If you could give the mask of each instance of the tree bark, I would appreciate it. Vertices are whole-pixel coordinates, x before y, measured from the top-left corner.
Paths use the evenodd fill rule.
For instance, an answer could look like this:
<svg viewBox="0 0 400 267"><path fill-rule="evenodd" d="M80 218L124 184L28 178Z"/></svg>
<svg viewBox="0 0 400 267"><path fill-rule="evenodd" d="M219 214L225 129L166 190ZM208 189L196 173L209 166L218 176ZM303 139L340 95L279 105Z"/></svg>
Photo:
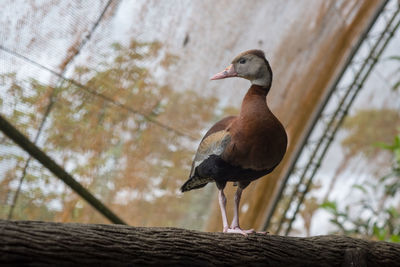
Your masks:
<svg viewBox="0 0 400 267"><path fill-rule="evenodd" d="M151 265L164 266L275 266L400 266L400 245L386 242L376 242L342 236L330 235L304 238L257 234L252 234L246 237L239 234L210 233L174 228L156 228L132 227L120 225L68 224L33 221L12 221L0 220L0 265L24 265L40 266L44 265L61 266L73 265L82 266L94 265L107 266L147 266Z"/></svg>

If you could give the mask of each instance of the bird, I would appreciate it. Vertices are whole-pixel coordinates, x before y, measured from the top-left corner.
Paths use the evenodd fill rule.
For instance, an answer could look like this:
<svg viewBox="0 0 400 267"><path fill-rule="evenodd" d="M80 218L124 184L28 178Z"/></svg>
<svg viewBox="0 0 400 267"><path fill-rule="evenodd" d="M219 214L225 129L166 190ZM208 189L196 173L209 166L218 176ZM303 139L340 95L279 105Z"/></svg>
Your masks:
<svg viewBox="0 0 400 267"><path fill-rule="evenodd" d="M242 192L251 182L272 172L282 160L286 152L287 146L287 134L282 124L270 110L267 103L267 96L270 90L273 76L271 67L262 50L252 49L241 53L235 57L227 68L211 77L211 80L216 80L234 77L244 78L250 81L251 85L243 99L238 116L228 116L215 123L206 133L202 139L193 160L189 177L187 181L181 187L182 192L201 188L211 182L215 182L218 189L218 196L222 219L224 233L238 233L246 236L255 232L253 229L245 230L239 226L239 206ZM227 182L233 182L237 188L234 198L234 214L232 222L229 227L226 212L226 197L224 192Z"/></svg>

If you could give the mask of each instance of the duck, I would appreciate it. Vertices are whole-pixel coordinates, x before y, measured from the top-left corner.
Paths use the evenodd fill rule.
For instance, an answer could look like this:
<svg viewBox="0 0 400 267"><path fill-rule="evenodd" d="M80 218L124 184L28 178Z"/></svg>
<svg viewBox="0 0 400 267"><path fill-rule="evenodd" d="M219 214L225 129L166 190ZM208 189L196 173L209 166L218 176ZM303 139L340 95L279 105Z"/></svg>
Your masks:
<svg viewBox="0 0 400 267"><path fill-rule="evenodd" d="M193 160L189 177L180 189L184 192L201 188L214 181L218 189L218 199L222 217L223 233L238 233L244 235L255 233L254 229L245 230L239 226L239 209L242 192L251 182L269 174L276 168L283 158L286 152L288 139L285 129L282 124L271 111L267 103L267 96L271 88L273 75L271 67L262 50L252 49L241 53L235 57L227 68L211 77L211 80L217 80L236 77L249 80L251 85L243 99L239 115L226 117L217 122L209 129L201 140ZM237 188L234 198L234 213L232 223L228 224L226 209L227 202L224 190L228 182L232 182Z"/></svg>

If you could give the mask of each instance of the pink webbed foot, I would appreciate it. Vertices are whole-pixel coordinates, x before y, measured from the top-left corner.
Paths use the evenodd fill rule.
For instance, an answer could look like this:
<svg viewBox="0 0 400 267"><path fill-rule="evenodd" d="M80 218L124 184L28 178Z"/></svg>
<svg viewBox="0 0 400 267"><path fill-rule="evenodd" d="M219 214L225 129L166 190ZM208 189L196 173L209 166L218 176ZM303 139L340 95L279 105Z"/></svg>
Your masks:
<svg viewBox="0 0 400 267"><path fill-rule="evenodd" d="M269 233L267 232L257 232L253 229L246 230L242 229L239 227L229 228L227 227L223 229L224 234L225 233L237 233L241 234L245 236L248 236L248 234L256 233L259 234L263 234L265 235Z"/></svg>
<svg viewBox="0 0 400 267"><path fill-rule="evenodd" d="M237 233L241 234L245 236L249 235L247 234L255 233L254 229L244 230L238 227L233 228L229 228L227 227L225 228L224 228L223 232L226 233Z"/></svg>

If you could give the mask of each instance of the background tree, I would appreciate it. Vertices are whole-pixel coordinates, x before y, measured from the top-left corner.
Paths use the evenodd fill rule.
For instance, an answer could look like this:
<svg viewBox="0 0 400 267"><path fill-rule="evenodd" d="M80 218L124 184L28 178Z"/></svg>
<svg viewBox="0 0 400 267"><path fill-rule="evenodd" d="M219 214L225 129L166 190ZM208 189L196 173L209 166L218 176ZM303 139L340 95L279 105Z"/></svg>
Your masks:
<svg viewBox="0 0 400 267"><path fill-rule="evenodd" d="M400 242L400 206L398 203L398 194L400 187L400 134L395 137L393 144L385 144L381 143L379 146L391 152L393 159L391 170L388 174L374 181L368 181L362 185L360 184L353 186L363 192L363 197L358 201L347 204L344 209L340 209L335 201L328 201L322 204L322 207L328 210L334 216L331 220L338 228L338 233L366 238L396 242Z"/></svg>
<svg viewBox="0 0 400 267"><path fill-rule="evenodd" d="M344 128L348 130L348 136L342 141L342 145L346 150L345 158L349 159L355 155L360 154L368 161L375 161L379 160L382 167L379 173L376 173L377 179L367 181L362 184L355 184L353 187L361 193L362 197L347 204L343 207L339 207L337 201L328 199L328 196L325 197L325 202L320 206L330 212L332 216L331 222L336 226L338 233L361 237L366 237L375 240L382 240L396 242L400 242L400 206L398 203L400 187L400 110L385 108L380 110L372 109L359 110L356 114L347 118L344 124ZM397 79L391 89L395 90L399 89L400 81ZM388 59L400 62L400 57L396 56L393 56ZM399 73L400 67L394 73Z"/></svg>
<svg viewBox="0 0 400 267"><path fill-rule="evenodd" d="M154 225L200 227L207 214L202 211L210 204L206 201L195 201L199 197L211 193L211 188L200 194L179 195L178 188L187 177L195 143L191 136L205 128L205 123L217 119L224 111L217 107L218 99L205 97L189 90L174 90L167 84L161 84L153 73L159 70L168 71L177 59L174 55L160 53L161 44L157 42L145 43L132 40L129 45L113 44L110 52L93 68L82 65L76 68L72 76L74 81L65 80L56 87L33 78L21 81L14 72L1 76L1 86L7 86L8 93L15 95L19 102L19 108L13 108L7 118L28 136L36 131L44 110L50 101L55 101L40 142L45 151L55 158L87 188L130 224L148 226ZM28 169L14 219L36 219L56 221L106 222L101 216L60 182L55 180L39 163L32 161ZM0 186L3 204L10 204L12 192L15 187L15 176L21 174L25 157L16 152L0 157L0 162L13 162ZM9 209L9 205L1 205L0 211L3 218ZM9 140L3 139L2 146L16 149ZM186 134L180 136L176 131Z"/></svg>

